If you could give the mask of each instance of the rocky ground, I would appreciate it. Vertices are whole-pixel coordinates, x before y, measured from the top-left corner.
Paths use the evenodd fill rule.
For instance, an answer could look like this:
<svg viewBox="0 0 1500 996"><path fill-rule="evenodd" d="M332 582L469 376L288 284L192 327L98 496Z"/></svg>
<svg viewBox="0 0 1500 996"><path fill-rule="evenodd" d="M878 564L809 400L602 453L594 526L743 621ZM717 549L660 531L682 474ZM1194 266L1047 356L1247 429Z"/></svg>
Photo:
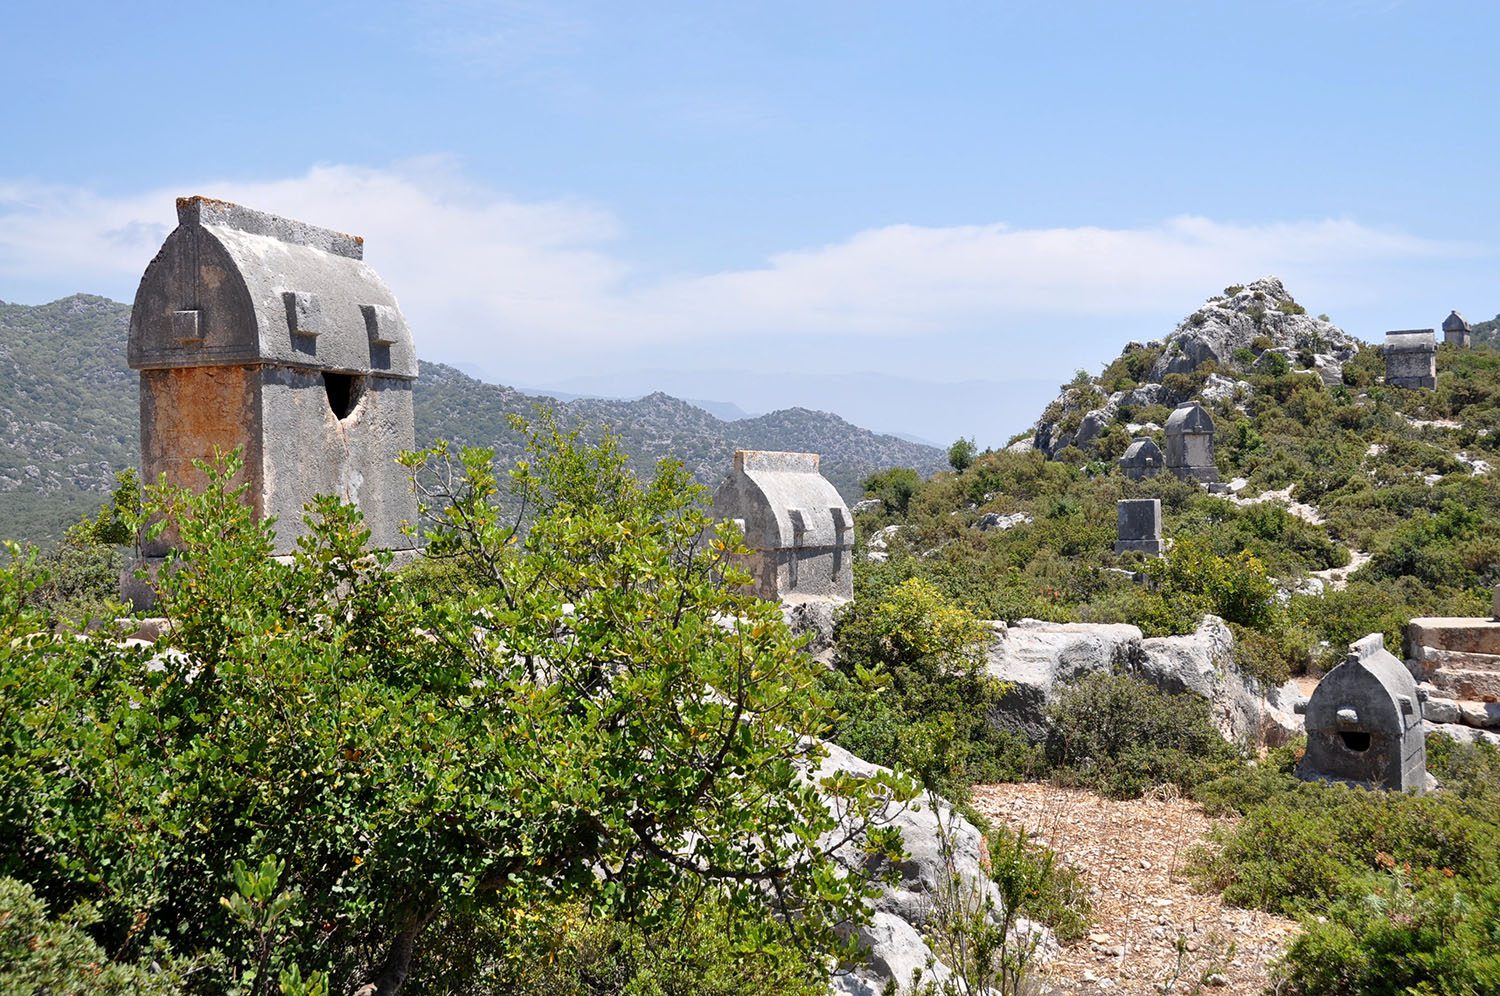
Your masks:
<svg viewBox="0 0 1500 996"><path fill-rule="evenodd" d="M1196 890L1183 871L1189 851L1204 842L1211 828L1229 821L1208 818L1197 805L1178 798L1158 797L1123 802L1106 800L1085 791L1062 789L1043 784L1003 784L975 788L975 807L987 816L1014 828L1024 827L1056 851L1064 862L1078 869L1090 887L1094 905L1094 924L1087 936L1064 947L1045 977L1051 992L1088 994L1107 992L1128 996L1213 991L1240 994L1260 993L1270 982L1270 965L1298 929L1295 922L1264 913L1225 906L1217 895Z"/></svg>

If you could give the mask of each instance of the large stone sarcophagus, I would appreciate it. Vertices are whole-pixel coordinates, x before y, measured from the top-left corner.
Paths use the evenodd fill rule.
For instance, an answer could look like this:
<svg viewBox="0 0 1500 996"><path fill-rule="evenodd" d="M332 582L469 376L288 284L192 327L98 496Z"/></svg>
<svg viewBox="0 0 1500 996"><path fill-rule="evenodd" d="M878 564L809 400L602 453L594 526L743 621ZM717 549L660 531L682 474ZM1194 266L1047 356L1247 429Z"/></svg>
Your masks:
<svg viewBox="0 0 1500 996"><path fill-rule="evenodd" d="M1426 788L1425 743L1420 690L1405 664L1384 649L1382 636L1376 632L1350 645L1349 657L1321 680L1305 706L1306 752L1296 771L1304 779L1348 782L1372 788L1422 792Z"/></svg>
<svg viewBox="0 0 1500 996"><path fill-rule="evenodd" d="M178 223L144 273L133 306L129 336L129 365L140 371L141 467L147 483L163 475L174 485L193 487L203 482L192 462L242 447L249 499L260 517L275 517L276 554L289 554L304 531L304 505L317 494L333 494L361 508L375 548L410 549L414 544L401 527L416 518L415 500L396 455L414 446L413 386L418 367L410 333L392 292L363 260L363 240L218 200L192 196L177 201ZM143 550L148 558L163 556L171 540L167 536Z"/></svg>

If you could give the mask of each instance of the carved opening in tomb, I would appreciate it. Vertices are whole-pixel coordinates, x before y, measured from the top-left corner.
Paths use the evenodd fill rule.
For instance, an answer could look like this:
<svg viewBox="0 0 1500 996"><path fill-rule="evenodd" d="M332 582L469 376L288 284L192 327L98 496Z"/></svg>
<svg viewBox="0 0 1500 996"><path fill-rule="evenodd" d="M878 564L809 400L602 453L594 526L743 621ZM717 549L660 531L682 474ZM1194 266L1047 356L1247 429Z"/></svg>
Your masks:
<svg viewBox="0 0 1500 996"><path fill-rule="evenodd" d="M330 408L337 419L342 421L348 417L357 405L363 390L363 378L357 375L325 371L322 375L326 394Z"/></svg>
<svg viewBox="0 0 1500 996"><path fill-rule="evenodd" d="M1367 751L1371 744L1371 736L1369 732L1341 731L1339 735L1345 747L1351 751L1361 753Z"/></svg>

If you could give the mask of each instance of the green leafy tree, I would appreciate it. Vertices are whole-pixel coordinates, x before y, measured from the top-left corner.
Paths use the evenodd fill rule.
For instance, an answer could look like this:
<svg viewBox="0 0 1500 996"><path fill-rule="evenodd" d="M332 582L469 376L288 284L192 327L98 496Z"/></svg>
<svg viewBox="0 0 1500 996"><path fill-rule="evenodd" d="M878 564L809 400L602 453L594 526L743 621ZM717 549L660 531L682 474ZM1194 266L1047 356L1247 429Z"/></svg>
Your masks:
<svg viewBox="0 0 1500 996"><path fill-rule="evenodd" d="M911 468L891 468L868 476L863 483L864 493L869 496L880 499L886 512L899 515L906 514L912 498L921 485L921 478L917 471Z"/></svg>
<svg viewBox="0 0 1500 996"><path fill-rule="evenodd" d="M977 447L973 438L960 437L948 447L947 456L950 466L956 471L961 473L972 464L977 453Z"/></svg>
<svg viewBox="0 0 1500 996"><path fill-rule="evenodd" d="M405 458L419 485L431 556L452 565L462 585L415 585L389 570L390 555L366 550L369 532L353 507L322 497L309 508L309 532L287 563L272 558L272 525L251 514L235 455L205 466L205 492L148 487L142 514L175 537L159 587L169 635L151 651L96 639L55 638L28 602L25 563L0 572L0 831L0 872L31 884L50 905L94 901L101 918L93 932L112 955L157 938L190 955L222 947L227 957L215 988L319 990L395 993L427 956L452 960L468 924L499 922L542 901L575 900L649 928L711 897L744 949L781 948L823 968L848 952L836 930L864 915L870 880L835 863L830 850L851 843L875 859L897 855L900 835L882 823L886 805L910 799L915 789L897 777L816 776L827 712L815 665L801 654L775 607L735 592L745 580L737 537L714 534L695 487L675 463L639 483L610 439L585 447L572 435L524 426L530 449L504 496L487 451L434 449Z"/></svg>

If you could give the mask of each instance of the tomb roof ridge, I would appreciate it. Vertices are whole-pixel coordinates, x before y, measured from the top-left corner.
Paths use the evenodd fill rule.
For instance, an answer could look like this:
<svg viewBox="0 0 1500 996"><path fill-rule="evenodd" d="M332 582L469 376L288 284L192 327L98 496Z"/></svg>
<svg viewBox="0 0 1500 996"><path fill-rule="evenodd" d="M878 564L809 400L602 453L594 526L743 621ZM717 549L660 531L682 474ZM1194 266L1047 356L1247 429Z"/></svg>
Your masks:
<svg viewBox="0 0 1500 996"><path fill-rule="evenodd" d="M178 197L176 203L179 225L195 225L228 228L292 244L305 246L355 260L363 260L364 237L316 226L228 201L201 195Z"/></svg>

